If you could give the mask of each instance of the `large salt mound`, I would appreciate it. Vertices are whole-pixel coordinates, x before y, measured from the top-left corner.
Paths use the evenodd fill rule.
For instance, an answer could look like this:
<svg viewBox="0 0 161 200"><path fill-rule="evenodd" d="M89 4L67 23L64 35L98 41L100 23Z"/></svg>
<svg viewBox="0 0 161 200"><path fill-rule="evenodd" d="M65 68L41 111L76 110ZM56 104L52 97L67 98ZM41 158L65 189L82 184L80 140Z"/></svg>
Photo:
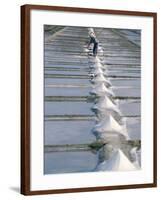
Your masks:
<svg viewBox="0 0 161 200"><path fill-rule="evenodd" d="M116 105L110 100L108 96L105 95L105 96L100 97L99 101L98 102L98 103L93 106L93 109L100 110L100 111L103 110L109 110L114 111L118 113L120 113L120 112Z"/></svg>
<svg viewBox="0 0 161 200"><path fill-rule="evenodd" d="M116 150L116 153L115 151L108 160L105 160L102 162L97 166L96 171L128 171L137 170L137 169L130 161L120 149L118 150Z"/></svg>
<svg viewBox="0 0 161 200"><path fill-rule="evenodd" d="M108 132L111 136L112 132L114 134L120 134L126 137L127 139L128 137L127 132L125 126L122 125L122 126L110 115L108 116L101 121L100 123L96 124L94 128L93 127L93 132L97 133L98 134L104 134L104 138L107 135L108 138Z"/></svg>

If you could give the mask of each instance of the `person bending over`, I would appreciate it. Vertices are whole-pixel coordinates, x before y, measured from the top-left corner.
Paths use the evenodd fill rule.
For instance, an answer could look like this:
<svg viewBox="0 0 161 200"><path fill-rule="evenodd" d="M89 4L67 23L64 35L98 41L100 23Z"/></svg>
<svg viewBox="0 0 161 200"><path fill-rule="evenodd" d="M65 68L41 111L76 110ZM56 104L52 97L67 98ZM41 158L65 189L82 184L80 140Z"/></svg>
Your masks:
<svg viewBox="0 0 161 200"><path fill-rule="evenodd" d="M98 41L94 32L92 28L89 29L89 34L90 40L88 45L88 49L92 43L93 45L93 55L96 56L97 55L98 47Z"/></svg>

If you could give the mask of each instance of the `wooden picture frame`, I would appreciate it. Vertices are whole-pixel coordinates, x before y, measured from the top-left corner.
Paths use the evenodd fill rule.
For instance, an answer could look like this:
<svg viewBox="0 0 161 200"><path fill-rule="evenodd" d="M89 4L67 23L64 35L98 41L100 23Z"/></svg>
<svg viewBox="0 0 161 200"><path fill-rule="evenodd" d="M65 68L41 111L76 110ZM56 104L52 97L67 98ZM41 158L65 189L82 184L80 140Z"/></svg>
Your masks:
<svg viewBox="0 0 161 200"><path fill-rule="evenodd" d="M157 96L157 33L157 13L147 12L130 11L98 9L86 8L62 7L54 6L32 5L22 5L21 8L21 194L28 195L52 194L61 193L83 192L96 191L124 189L157 187ZM100 15L105 15L135 17L151 18L153 25L152 29L153 39L152 37L153 45L152 43L153 49L151 50L153 53L153 66L151 66L153 73L153 78L152 76L153 83L148 84L152 84L153 92L153 103L152 107L153 111L153 121L151 122L153 125L153 133L149 133L153 139L152 146L152 177L153 175L152 181L148 182L123 184L105 185L100 185L96 183L95 186L69 187L55 188L55 187L48 189L44 188L36 189L31 189L32 182L31 179L31 158L32 154L31 145L32 138L31 131L32 118L31 113L31 90L33 82L31 80L31 59L34 59L31 55L31 48L32 44L31 33L31 25L32 21L31 12L34 11L56 12L67 13L77 13L82 15L86 14L99 16Z"/></svg>

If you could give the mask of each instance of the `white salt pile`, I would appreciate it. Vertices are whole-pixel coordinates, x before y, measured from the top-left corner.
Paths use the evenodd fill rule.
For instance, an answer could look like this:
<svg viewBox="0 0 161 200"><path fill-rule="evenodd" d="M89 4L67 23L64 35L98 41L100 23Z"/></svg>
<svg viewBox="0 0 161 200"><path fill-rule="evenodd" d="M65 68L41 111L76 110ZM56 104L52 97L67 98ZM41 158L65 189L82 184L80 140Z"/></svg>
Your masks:
<svg viewBox="0 0 161 200"><path fill-rule="evenodd" d="M107 138L109 133L111 135L114 134L118 134L118 135L120 134L124 136L126 138L128 138L128 136L125 125L121 125L110 115L108 116L105 117L107 118L102 119L98 124L97 123L93 129L93 133L94 132L101 136L101 138L105 138L107 134Z"/></svg>
<svg viewBox="0 0 161 200"><path fill-rule="evenodd" d="M114 95L113 91L109 88L106 87L104 83L105 82L102 82L98 83L96 86L95 84L91 92L89 93L94 94L100 96L102 96L106 94L108 96L114 96Z"/></svg>
<svg viewBox="0 0 161 200"><path fill-rule="evenodd" d="M95 62L95 59L94 61L95 58L92 58L92 60L91 58L89 62L90 68L95 69L100 68L106 70L104 69L108 69L102 64L102 60L101 62Z"/></svg>
<svg viewBox="0 0 161 200"><path fill-rule="evenodd" d="M116 152L113 152L109 159L105 160L99 164L96 168L96 171L128 171L137 170L137 169L120 149L116 150L114 151Z"/></svg>
<svg viewBox="0 0 161 200"><path fill-rule="evenodd" d="M95 63L94 67L97 68L103 68L104 66L100 63L102 62L95 62Z"/></svg>
<svg viewBox="0 0 161 200"><path fill-rule="evenodd" d="M97 83L99 81L105 82L104 81L106 82L107 81L103 74L98 74L94 80L93 81Z"/></svg>
<svg viewBox="0 0 161 200"><path fill-rule="evenodd" d="M120 114L120 112L117 106L118 105L116 105L110 100L108 96L104 95L105 96L101 96L99 99L98 103L97 103L93 106L93 110L94 109L101 111L108 111L106 110L114 111Z"/></svg>
<svg viewBox="0 0 161 200"><path fill-rule="evenodd" d="M93 82L95 84L102 82L106 83L110 85L111 85L110 81L107 81L107 80L104 76L103 74L98 74L97 76L93 78L91 82Z"/></svg>
<svg viewBox="0 0 161 200"><path fill-rule="evenodd" d="M100 68L96 68L91 72L96 75L100 74L104 74L103 70Z"/></svg>

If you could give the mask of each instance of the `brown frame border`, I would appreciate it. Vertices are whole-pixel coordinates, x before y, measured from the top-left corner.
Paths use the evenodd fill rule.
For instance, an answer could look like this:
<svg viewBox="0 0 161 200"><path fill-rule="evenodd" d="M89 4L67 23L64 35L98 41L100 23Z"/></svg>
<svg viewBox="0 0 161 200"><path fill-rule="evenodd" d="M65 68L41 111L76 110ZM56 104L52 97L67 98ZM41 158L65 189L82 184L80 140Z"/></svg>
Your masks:
<svg viewBox="0 0 161 200"><path fill-rule="evenodd" d="M67 7L39 5L22 5L21 8L21 194L28 195L52 194L61 193L85 192L94 191L112 190L123 189L142 188L157 187L157 13L149 12L128 11L118 10L95 9L89 8ZM153 96L154 94L153 101L154 99L153 108L153 121L154 125L153 132L153 140L154 138L153 147L153 182L146 184L121 185L113 186L90 187L82 188L76 188L58 189L35 191L31 191L30 188L30 127L30 10L40 10L72 12L86 13L105 14L125 15L132 16L140 16L153 17L153 54L154 58L153 67L153 82L154 88Z"/></svg>

